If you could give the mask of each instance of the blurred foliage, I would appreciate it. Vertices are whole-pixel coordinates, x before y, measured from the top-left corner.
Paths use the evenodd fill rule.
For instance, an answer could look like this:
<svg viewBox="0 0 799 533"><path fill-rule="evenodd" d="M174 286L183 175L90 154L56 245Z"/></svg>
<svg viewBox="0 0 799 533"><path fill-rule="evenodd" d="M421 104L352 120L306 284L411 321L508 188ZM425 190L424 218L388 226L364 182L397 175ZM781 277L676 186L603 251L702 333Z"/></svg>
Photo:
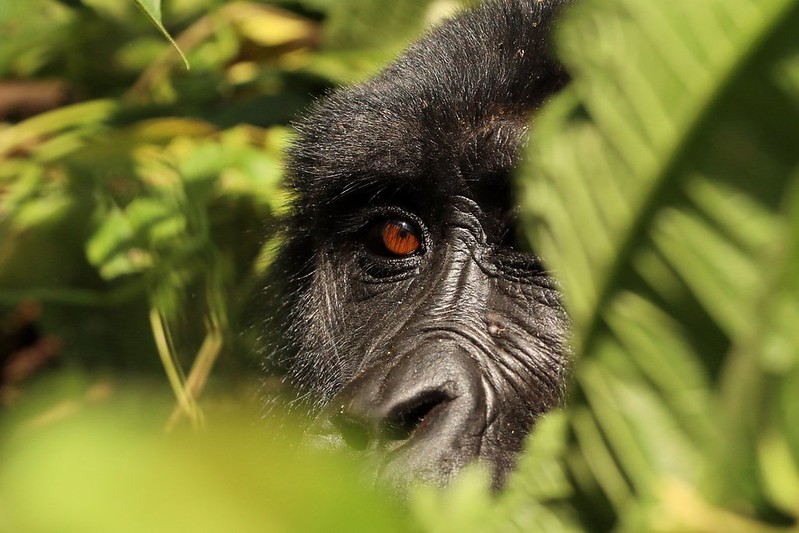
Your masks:
<svg viewBox="0 0 799 533"><path fill-rule="evenodd" d="M404 503L360 486L358 468L347 459L296 455L276 436L286 429L251 427L259 329L250 319L271 312L259 297L286 199L280 181L288 122L328 88L368 77L427 25L459 7L455 2L428 0L387 4L378 0L277 0L271 3L212 0L13 0L0 3L0 371L0 531L214 530L631 531L799 531L799 252L799 0L585 0L569 13L559 34L560 52L575 81L538 116L520 191L532 240L562 281L574 324L575 382L571 405L541 422L506 491L491 495L483 470L473 468L445 492L422 486ZM197 439L180 421L206 427Z"/></svg>
<svg viewBox="0 0 799 533"><path fill-rule="evenodd" d="M298 455L284 444L254 432L242 413L229 412L198 440L197 435L179 431L166 438L158 432L165 403L152 399L121 398L101 406L96 405L70 421L33 419L22 425L4 443L4 462L0 478L0 531L106 532L111 531L282 532L297 531L406 531L409 520L400 513L391 499L360 484L354 465L316 453Z"/></svg>
<svg viewBox="0 0 799 533"><path fill-rule="evenodd" d="M259 330L250 318L268 314L270 302L258 302L264 274L275 246L274 236L285 201L281 188L282 156L289 121L303 112L314 98L337 83L351 81L375 70L429 23L431 1L411 3L401 19L380 21L378 2L223 2L207 0L67 1L35 0L0 5L0 318L0 363L24 369L0 383L9 399L21 390L15 385L39 367L55 364L94 371L152 373L162 362L184 410L198 423L197 397L218 357L223 358L212 379L228 383L251 379L257 358L252 349ZM372 30L382 27L380 47L375 46ZM190 70L181 63L176 49L184 51ZM174 46L158 32L174 36Z"/></svg>
<svg viewBox="0 0 799 533"><path fill-rule="evenodd" d="M591 529L629 531L797 531L799 514L799 285L799 83L799 2L792 0L677 0L669 3L634 0L594 1L578 4L560 30L560 56L574 74L574 83L539 117L532 147L524 196L537 245L562 282L572 321L576 359L574 399L569 408L569 446L562 456L575 490L576 511Z"/></svg>

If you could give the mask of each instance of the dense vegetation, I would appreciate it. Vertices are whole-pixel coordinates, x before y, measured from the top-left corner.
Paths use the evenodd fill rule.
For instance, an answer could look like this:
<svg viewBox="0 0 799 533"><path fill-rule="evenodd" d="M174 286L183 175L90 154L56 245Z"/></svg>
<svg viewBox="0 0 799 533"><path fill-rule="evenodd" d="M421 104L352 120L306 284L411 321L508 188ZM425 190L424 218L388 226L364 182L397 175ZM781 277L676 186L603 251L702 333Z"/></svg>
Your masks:
<svg viewBox="0 0 799 533"><path fill-rule="evenodd" d="M250 424L257 381L258 316L271 310L258 298L284 200L281 190L281 150L290 135L287 123L328 88L372 74L428 24L458 6L445 1L313 0L258 2L199 0L31 0L0 3L0 410L0 529L12 531L207 530L452 530L799 531L799 145L799 0L587 0L568 13L559 36L559 50L575 81L539 115L519 189L533 242L561 280L574 325L574 390L569 407L544 420L507 491L491 497L478 469L443 493L422 487L403 504L358 486L356 466L343 459L293 456Z"/></svg>

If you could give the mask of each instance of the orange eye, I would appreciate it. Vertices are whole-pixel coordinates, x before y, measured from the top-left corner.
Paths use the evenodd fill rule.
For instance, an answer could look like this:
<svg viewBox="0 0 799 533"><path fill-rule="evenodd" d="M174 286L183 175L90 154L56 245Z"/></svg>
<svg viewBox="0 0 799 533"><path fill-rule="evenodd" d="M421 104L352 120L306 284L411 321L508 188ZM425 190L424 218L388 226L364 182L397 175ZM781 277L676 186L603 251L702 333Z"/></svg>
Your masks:
<svg viewBox="0 0 799 533"><path fill-rule="evenodd" d="M421 246L421 242L416 230L412 225L407 222L400 220L389 220L384 223L380 229L380 236L384 247L391 253L397 256L405 256L410 255L420 250Z"/></svg>

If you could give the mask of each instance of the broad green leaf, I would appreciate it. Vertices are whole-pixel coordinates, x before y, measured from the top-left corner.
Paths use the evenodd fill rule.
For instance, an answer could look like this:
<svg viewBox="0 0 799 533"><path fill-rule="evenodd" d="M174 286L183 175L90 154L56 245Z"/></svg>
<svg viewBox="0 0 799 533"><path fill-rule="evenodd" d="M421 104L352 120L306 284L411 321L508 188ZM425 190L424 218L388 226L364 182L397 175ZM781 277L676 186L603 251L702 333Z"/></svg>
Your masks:
<svg viewBox="0 0 799 533"><path fill-rule="evenodd" d="M100 130L105 122L111 119L120 108L119 103L111 100L98 100L94 101L83 102L53 110L36 116L7 128L0 130L0 158L6 158L15 150L27 143L33 143L44 137L50 136L65 130L82 128L91 131Z"/></svg>
<svg viewBox="0 0 799 533"><path fill-rule="evenodd" d="M255 42L268 47L285 45L294 42L310 39L316 29L313 23L288 11L276 9L252 3L241 2L236 4L231 3L227 7L227 14L238 21L238 25L243 35Z"/></svg>
<svg viewBox="0 0 799 533"><path fill-rule="evenodd" d="M528 437L527 450L516 470L509 479L506 487L496 500L491 510L490 531L532 531L565 532L581 531L573 509L567 505L574 493L566 470L562 462L568 450L567 445L568 420L562 411L556 410L549 413L537 423L535 431Z"/></svg>
<svg viewBox="0 0 799 533"><path fill-rule="evenodd" d="M58 3L45 0L32 0L24 2L7 1L0 4L0 79L11 79L22 76L26 77L36 72L46 59L48 48L58 46L64 38L64 34L60 30L64 24L71 22L73 14L64 6Z"/></svg>
<svg viewBox="0 0 799 533"><path fill-rule="evenodd" d="M428 0L415 0L408 2L395 2L389 3L378 0L342 0L334 4L329 14L330 20L326 26L325 39L326 46L333 49L362 49L377 45L383 48L388 44L400 45L402 41L417 35L424 25L426 11L432 2ZM380 27L380 32L374 29Z"/></svg>
<svg viewBox="0 0 799 533"><path fill-rule="evenodd" d="M127 207L125 211L128 219L134 230L148 247L155 248L165 245L172 244L186 232L187 222L177 208L169 202L162 199L156 199L143 197L133 200Z"/></svg>
<svg viewBox="0 0 799 533"><path fill-rule="evenodd" d="M3 529L9 531L124 532L189 530L198 532L325 531L407 531L412 524L386 497L367 488L360 480L355 464L340 457L299 453L267 437L248 420L231 411L212 430L198 434L179 433L168 436L158 433L159 416L169 406L153 395L113 402L113 408L91 408L90 404L61 406L74 414L69 419L49 424L41 422L10 433L5 426L2 440L4 460L0 468L0 498L3 502ZM41 503L47 501L47 512L42 512Z"/></svg>
<svg viewBox="0 0 799 533"><path fill-rule="evenodd" d="M761 440L759 457L761 465L761 474L764 480L764 490L777 506L789 513L796 512L799 505L799 463L793 458L787 442L782 438L772 434L764 436Z"/></svg>
<svg viewBox="0 0 799 533"><path fill-rule="evenodd" d="M769 0L761 2L710 2L694 8L692 2L678 2L671 8L655 2L585 2L573 15L575 24L565 25L562 34L564 60L578 70L572 94L561 100L576 99L573 105L588 112L591 123L574 114L557 137L535 147L531 159L540 162L536 171L558 180L551 186L546 182L528 189L530 210L555 221L540 238L551 251L553 267L559 270L565 257L577 265L563 269L563 281L580 289L567 292L578 344L589 344L601 321L603 305L615 294L617 283L648 230L653 227L668 196L675 204L691 185L688 178L702 178L695 171L710 157L727 157L729 166L748 148L756 158L764 148L754 135L746 136L746 127L768 128L772 115L752 116L762 124L738 124L730 114L753 90L766 97L770 88L775 90L770 106L778 110L786 103L772 76L760 81L749 75L764 74L758 50L767 55L765 36L782 31L781 39L788 38L796 3L783 0ZM781 128L772 128L778 147L786 142L777 136L790 132L792 122L787 115ZM664 221L662 229L680 234L688 229ZM738 170L737 181L753 177L744 167ZM696 153L701 139L710 153ZM742 86L747 88L729 95L729 89ZM788 161L777 161L785 173ZM760 188L772 185L761 178ZM783 58L771 57L771 66ZM723 132L722 124L734 127Z"/></svg>
<svg viewBox="0 0 799 533"><path fill-rule="evenodd" d="M181 57L187 69L189 69L190 65L186 56L165 28L162 21L161 4L161 0L135 0L136 4L141 8L159 30L169 41Z"/></svg>
<svg viewBox="0 0 799 533"><path fill-rule="evenodd" d="M313 56L309 69L340 83L352 83L374 74L379 68L399 54L405 46L425 28L431 7L435 2L431 0L418 0L399 2L387 2L380 0L340 0L331 5L323 34L323 45L321 53Z"/></svg>
<svg viewBox="0 0 799 533"><path fill-rule="evenodd" d="M87 243L86 250L87 257L91 264L95 265L105 279L112 279L121 275L128 274L140 271L144 266L149 266L150 262L145 265L138 263L134 260L134 255L130 253L133 244L134 232L127 217L119 209L112 209L107 215Z"/></svg>
<svg viewBox="0 0 799 533"><path fill-rule="evenodd" d="M532 239L563 283L566 303L573 322L573 343L577 359L575 404L571 415L576 444L573 476L584 501L611 502L616 521L632 531L653 528L663 487L676 482L704 501L698 508L709 516L692 516L681 528L704 530L700 522L715 514L729 518L722 508L745 500L753 505L746 520L767 519L759 514L769 500L789 514L785 499L774 499L774 492L795 485L794 477L780 478L775 461L761 461L762 451L782 442L795 460L799 451L788 438L794 429L782 423L777 383L787 386L799 352L799 337L794 333L799 319L799 271L793 258L799 244L793 219L798 203L794 192L799 186L799 91L795 82L799 58L799 0L719 0L693 1L587 0L568 12L559 35L560 55L572 74L573 84L537 117L523 197L530 219L540 221ZM761 436L767 427L777 435L764 444ZM763 410L779 413L764 419Z"/></svg>

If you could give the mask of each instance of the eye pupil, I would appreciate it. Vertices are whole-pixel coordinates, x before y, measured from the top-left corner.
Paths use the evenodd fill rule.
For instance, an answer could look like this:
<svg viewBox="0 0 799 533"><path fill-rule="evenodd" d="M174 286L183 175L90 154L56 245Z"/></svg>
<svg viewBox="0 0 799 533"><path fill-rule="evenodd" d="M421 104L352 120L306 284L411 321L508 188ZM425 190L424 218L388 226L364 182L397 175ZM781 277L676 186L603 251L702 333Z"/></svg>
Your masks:
<svg viewBox="0 0 799 533"><path fill-rule="evenodd" d="M398 256L406 256L417 252L421 246L421 242L414 229L409 223L399 220L389 220L383 224L380 233L383 245L391 253Z"/></svg>

